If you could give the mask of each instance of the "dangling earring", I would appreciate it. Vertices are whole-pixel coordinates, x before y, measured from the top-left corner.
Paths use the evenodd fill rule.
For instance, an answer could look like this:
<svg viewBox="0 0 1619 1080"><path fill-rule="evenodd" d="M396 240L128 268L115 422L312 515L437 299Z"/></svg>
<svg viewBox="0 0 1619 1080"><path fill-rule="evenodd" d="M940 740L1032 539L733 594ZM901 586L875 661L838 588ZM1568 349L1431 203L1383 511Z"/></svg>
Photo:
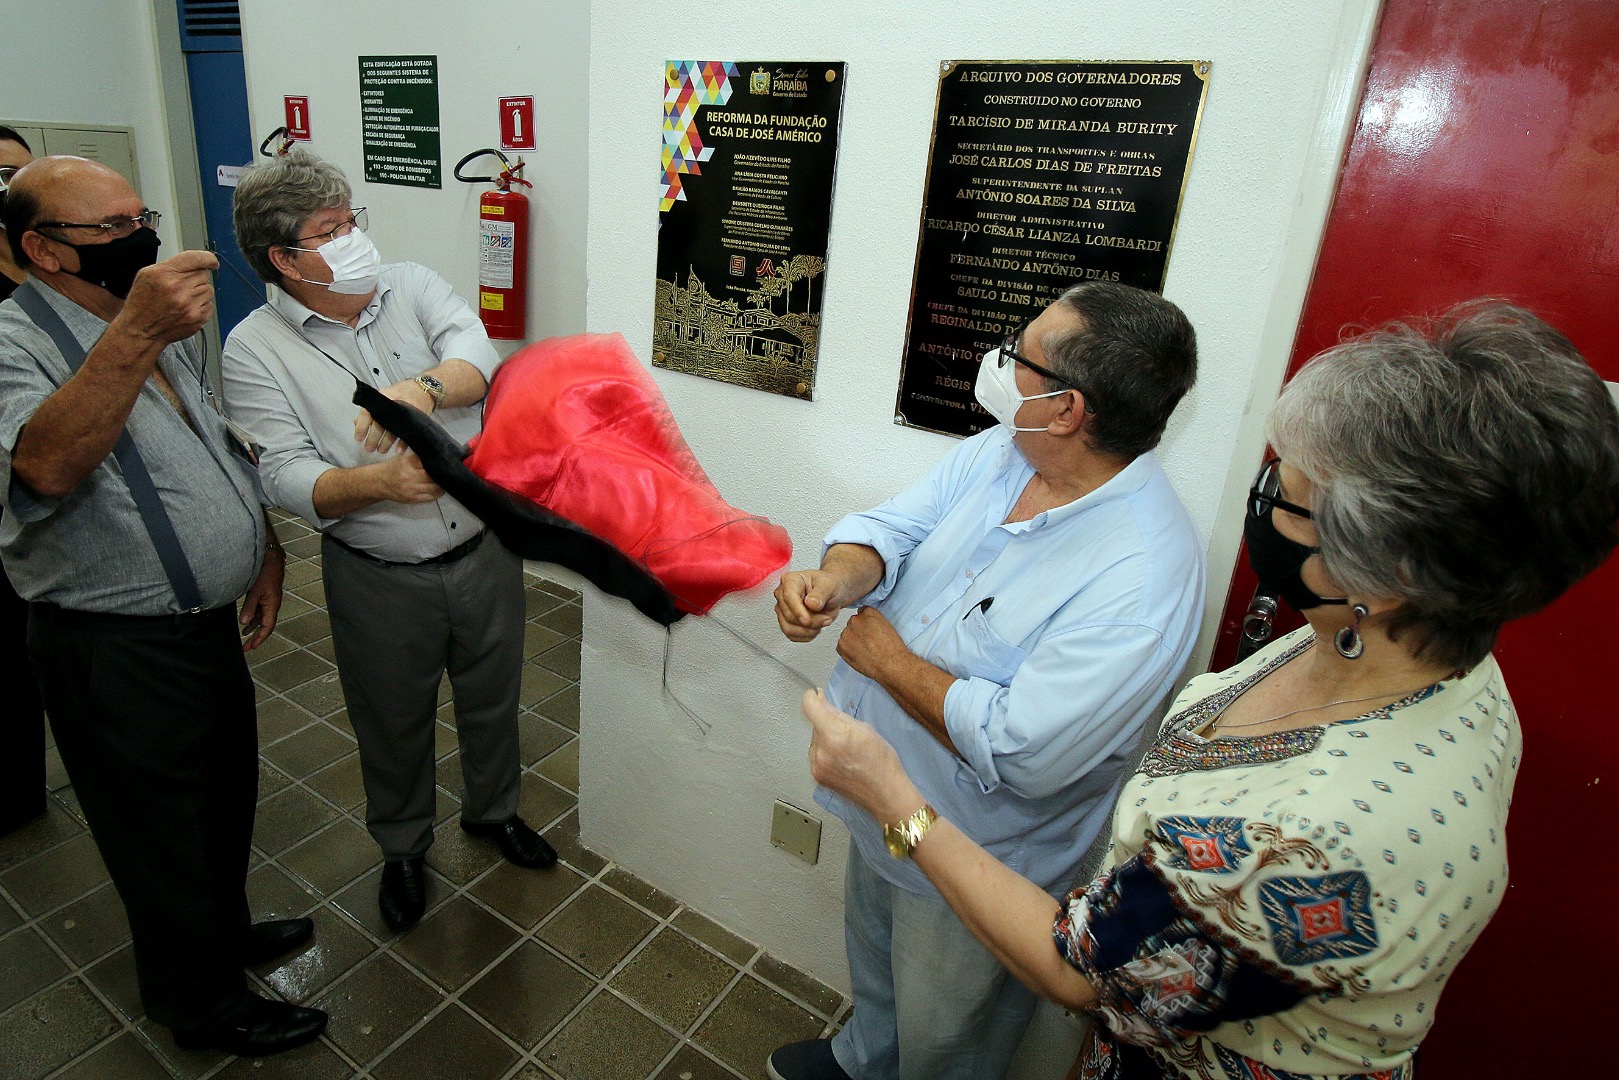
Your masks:
<svg viewBox="0 0 1619 1080"><path fill-rule="evenodd" d="M1369 609L1363 604L1357 603L1352 606L1352 621L1335 633L1333 641L1336 650L1343 658L1352 660L1360 657L1364 651L1364 641L1360 633L1360 620L1369 614Z"/></svg>

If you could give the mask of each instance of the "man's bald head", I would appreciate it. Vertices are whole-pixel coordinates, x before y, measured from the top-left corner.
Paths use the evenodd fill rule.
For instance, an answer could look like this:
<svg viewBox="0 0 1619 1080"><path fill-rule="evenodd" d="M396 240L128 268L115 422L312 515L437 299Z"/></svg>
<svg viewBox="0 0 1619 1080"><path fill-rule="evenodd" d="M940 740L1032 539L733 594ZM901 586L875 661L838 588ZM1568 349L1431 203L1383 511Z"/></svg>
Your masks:
<svg viewBox="0 0 1619 1080"><path fill-rule="evenodd" d="M121 175L99 162L72 156L48 156L36 159L16 173L8 189L0 215L12 256L19 268L32 265L24 244L25 235L43 221L100 222L116 216L135 216L144 209L140 197Z"/></svg>

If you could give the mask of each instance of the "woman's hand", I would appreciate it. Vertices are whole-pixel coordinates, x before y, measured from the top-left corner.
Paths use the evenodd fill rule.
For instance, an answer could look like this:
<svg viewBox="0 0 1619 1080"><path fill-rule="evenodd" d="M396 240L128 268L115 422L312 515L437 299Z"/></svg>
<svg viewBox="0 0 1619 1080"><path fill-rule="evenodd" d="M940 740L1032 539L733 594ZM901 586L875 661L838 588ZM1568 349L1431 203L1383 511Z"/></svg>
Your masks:
<svg viewBox="0 0 1619 1080"><path fill-rule="evenodd" d="M894 749L868 724L856 720L831 706L820 689L805 692L801 709L813 728L809 757L812 776L820 784L842 795L872 815L880 825L898 823L918 810L926 801L904 770Z"/></svg>
<svg viewBox="0 0 1619 1080"><path fill-rule="evenodd" d="M1081 974L1064 961L1053 945L1051 929L1059 905L1038 886L1003 865L941 817L913 851L916 866L926 874L966 926L1019 980L1039 994L1070 1008L1093 1008L1098 996ZM899 823L925 804L924 798L906 774L895 750L871 727L833 708L820 690L810 690L803 697L802 708L813 729L809 758L814 780L853 801L882 824Z"/></svg>

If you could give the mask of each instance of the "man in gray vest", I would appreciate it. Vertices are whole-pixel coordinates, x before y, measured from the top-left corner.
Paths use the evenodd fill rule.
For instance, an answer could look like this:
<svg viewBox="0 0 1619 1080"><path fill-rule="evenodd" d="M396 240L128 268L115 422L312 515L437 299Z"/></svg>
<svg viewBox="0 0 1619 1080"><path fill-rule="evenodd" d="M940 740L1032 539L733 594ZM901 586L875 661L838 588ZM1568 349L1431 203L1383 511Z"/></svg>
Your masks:
<svg viewBox="0 0 1619 1080"><path fill-rule="evenodd" d="M257 792L257 739L254 688L242 655L270 635L280 606L283 559L256 492L249 452L233 439L206 386L196 336L213 313L212 254L192 250L158 263L157 217L117 173L85 158L45 157L16 173L2 208L7 243L29 278L0 309L0 552L13 585L29 603L28 651L62 758L88 824L128 915L142 1000L148 1016L172 1029L178 1043L247 1055L271 1054L313 1040L325 1028L326 1014L249 993L243 966L263 963L310 938L309 919L250 924L245 885Z"/></svg>

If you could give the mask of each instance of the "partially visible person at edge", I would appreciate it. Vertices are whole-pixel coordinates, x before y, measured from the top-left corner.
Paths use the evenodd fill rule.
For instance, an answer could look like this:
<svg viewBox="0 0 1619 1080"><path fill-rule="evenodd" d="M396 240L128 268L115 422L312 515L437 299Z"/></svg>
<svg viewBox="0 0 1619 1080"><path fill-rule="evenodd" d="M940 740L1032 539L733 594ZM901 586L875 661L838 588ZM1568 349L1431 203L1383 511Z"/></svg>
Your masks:
<svg viewBox="0 0 1619 1080"><path fill-rule="evenodd" d="M365 208L351 208L351 187L339 168L300 149L245 170L234 195L233 218L241 252L272 291L270 301L244 318L226 339L222 368L228 411L263 445L263 486L275 502L301 516L322 533L321 563L339 679L359 746L368 827L385 860L378 891L379 910L391 930L405 931L422 919L427 903L425 856L435 837L435 727L440 682L447 673L451 685L461 773L460 828L494 841L509 863L534 870L555 865L556 852L518 813L521 778L518 717L523 665L524 590L522 562L474 515L430 479L419 459L351 401L357 379L430 415L458 441L470 441L482 428L481 402L500 360L475 314L442 276L416 263L385 264L365 232Z"/></svg>
<svg viewBox="0 0 1619 1080"><path fill-rule="evenodd" d="M213 315L212 253L190 250L158 263L157 216L117 172L84 158L47 156L19 170L0 209L12 255L29 277L0 308L0 553L13 586L30 602L27 651L75 795L127 914L142 1005L182 1045L262 1056L316 1039L327 1023L326 1013L256 996L246 984L244 968L270 961L311 938L308 918L251 924L245 888L258 784L255 690L242 655L269 637L280 609L284 559L261 503L250 453L231 433L206 384L199 333Z"/></svg>
<svg viewBox="0 0 1619 1080"><path fill-rule="evenodd" d="M1540 609L1601 563L1614 546L1619 499L1619 416L1604 384L1562 335L1527 311L1500 303L1471 302L1424 330L1397 325L1345 343L1313 359L1285 389L1268 422L1276 459L1264 465L1249 497L1245 532L1254 569L1310 622L1225 672L1199 676L1184 690L1118 803L1104 872L1056 906L1044 890L1001 865L942 817L898 840L982 942L1042 996L1094 1016L1096 1033L1074 1074L1087 1080L1155 1077L1406 1080L1446 980L1499 905L1508 882L1504 829L1520 752L1519 722L1491 650L1501 624ZM888 825L910 821L935 793L912 783L881 736L810 693L811 773Z"/></svg>
<svg viewBox="0 0 1619 1080"><path fill-rule="evenodd" d="M810 640L845 607L859 607L840 633L827 693L834 703L875 726L955 825L1057 897L1075 879L1085 849L1105 828L1112 796L1147 722L1157 720L1192 650L1204 598L1204 558L1196 530L1152 452L1196 375L1196 334L1181 309L1159 294L1115 283L1089 282L1070 288L980 361L974 397L1000 423L956 445L927 475L885 503L832 526L819 570L790 571L776 589L778 623L792 641ZM765 1065L772 1080L992 1080L1003 1074L1035 1008L1035 997L981 946L918 870L889 858L880 823L832 792L819 790L816 798L846 822L852 835L845 886L845 927L854 1009L837 1036L779 1046Z"/></svg>
<svg viewBox="0 0 1619 1080"><path fill-rule="evenodd" d="M5 193L15 172L33 160L31 148L21 134L11 127L0 125L0 207L3 207ZM3 230L0 230L0 302L9 297L15 288L26 279L26 272L13 256L7 243L3 242Z"/></svg>
<svg viewBox="0 0 1619 1080"><path fill-rule="evenodd" d="M35 682L27 668L26 651L27 606L4 575L0 573L0 680L13 695L0 729L7 752L0 766L0 835L42 814L46 810L44 715ZM4 195L16 170L34 160L26 140L12 128L0 125L0 221L3 217ZM0 226L0 302L7 298L26 278L26 271L17 265Z"/></svg>

